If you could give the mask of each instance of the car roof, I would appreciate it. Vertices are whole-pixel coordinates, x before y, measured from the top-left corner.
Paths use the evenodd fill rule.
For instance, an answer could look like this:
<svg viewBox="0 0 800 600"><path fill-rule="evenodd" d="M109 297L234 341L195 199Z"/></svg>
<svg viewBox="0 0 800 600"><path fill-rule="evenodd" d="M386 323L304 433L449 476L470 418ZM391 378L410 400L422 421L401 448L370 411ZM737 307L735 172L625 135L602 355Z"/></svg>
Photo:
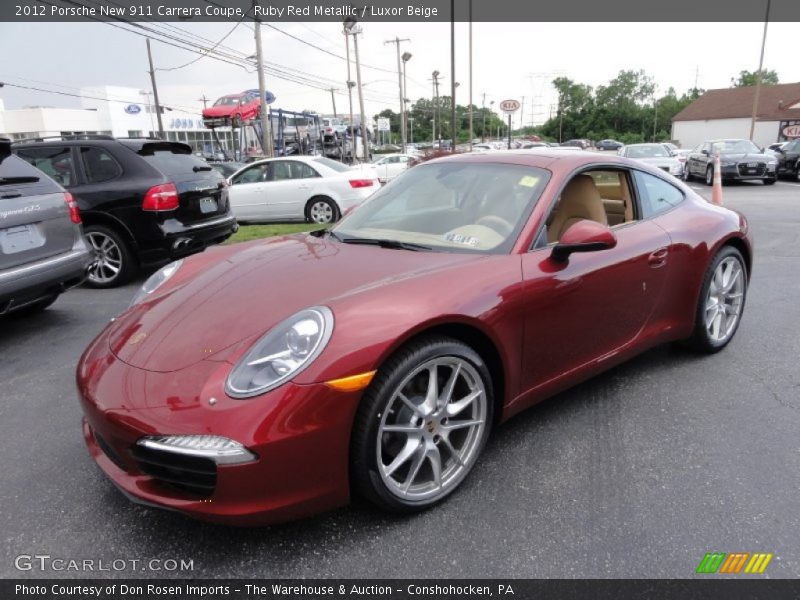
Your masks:
<svg viewBox="0 0 800 600"><path fill-rule="evenodd" d="M559 169L571 169L590 164L616 164L628 166L641 166L636 162L620 156L600 154L595 152L581 151L563 152L551 147L539 147L530 149L502 150L490 153L463 153L437 158L427 163L450 162L509 164L542 168L550 170Z"/></svg>

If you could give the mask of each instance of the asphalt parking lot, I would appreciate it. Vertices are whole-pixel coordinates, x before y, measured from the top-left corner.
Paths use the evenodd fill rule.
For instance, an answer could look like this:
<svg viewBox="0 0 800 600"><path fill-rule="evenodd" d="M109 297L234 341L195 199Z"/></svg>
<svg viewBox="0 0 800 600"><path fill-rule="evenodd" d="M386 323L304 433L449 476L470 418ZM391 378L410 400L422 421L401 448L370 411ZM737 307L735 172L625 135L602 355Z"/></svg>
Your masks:
<svg viewBox="0 0 800 600"><path fill-rule="evenodd" d="M691 577L706 552L774 552L767 577L800 577L800 301L800 184L780 182L772 187L746 183L724 187L725 204L748 215L756 242L755 265L746 310L736 339L720 355L700 357L667 347L657 349L542 404L497 429L476 469L462 488L445 503L421 515L403 518L383 514L361 503L312 519L270 528L239 530L199 523L179 515L135 506L121 495L90 460L82 440L79 408L74 391L74 368L81 351L106 322L125 307L140 281L121 289L102 291L76 289L61 297L49 311L35 317L0 319L0 429L5 465L0 471L3 552L0 573L3 577L70 577L114 574L15 570L14 557L23 554L44 554L67 559L192 559L195 570L171 575L191 577L654 577ZM116 574L132 577L164 576L164 572L126 570ZM711 189L693 182L707 198Z"/></svg>

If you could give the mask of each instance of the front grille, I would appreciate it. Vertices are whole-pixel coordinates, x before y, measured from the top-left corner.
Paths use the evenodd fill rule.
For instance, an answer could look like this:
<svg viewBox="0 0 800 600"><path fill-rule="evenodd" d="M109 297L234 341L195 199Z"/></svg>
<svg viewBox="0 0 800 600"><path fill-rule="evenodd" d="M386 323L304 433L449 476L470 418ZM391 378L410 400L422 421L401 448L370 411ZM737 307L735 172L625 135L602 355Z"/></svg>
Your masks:
<svg viewBox="0 0 800 600"><path fill-rule="evenodd" d="M217 469L216 464L212 459L189 456L161 450L156 450L136 445L131 452L140 470L144 473L174 488L194 496L204 498L212 496L215 490L217 475Z"/></svg>
<svg viewBox="0 0 800 600"><path fill-rule="evenodd" d="M748 167L748 163L738 163L738 171L740 175L745 176L763 176L766 170L766 165L762 162L758 162L755 167Z"/></svg>
<svg viewBox="0 0 800 600"><path fill-rule="evenodd" d="M92 431L94 437L98 445L105 455L118 467L124 471L128 470L125 462L119 454L106 442L104 438L95 431Z"/></svg>

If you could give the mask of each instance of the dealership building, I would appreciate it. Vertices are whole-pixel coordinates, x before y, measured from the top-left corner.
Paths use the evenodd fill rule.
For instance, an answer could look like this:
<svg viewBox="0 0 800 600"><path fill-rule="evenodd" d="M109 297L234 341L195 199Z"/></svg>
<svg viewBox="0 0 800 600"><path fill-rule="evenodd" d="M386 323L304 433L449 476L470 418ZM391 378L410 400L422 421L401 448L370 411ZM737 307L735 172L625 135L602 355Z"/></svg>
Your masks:
<svg viewBox="0 0 800 600"><path fill-rule="evenodd" d="M30 107L6 110L0 98L0 137L8 137L15 141L28 139L80 134L105 134L117 137L139 137L158 136L157 117L151 94L133 88L109 86L79 89L81 108ZM199 108L195 113L175 107L161 106L161 113L164 135L168 140L188 143L197 152L210 153L217 149L212 131L204 127ZM228 152L234 149L231 128L218 128L217 132L220 142Z"/></svg>
<svg viewBox="0 0 800 600"><path fill-rule="evenodd" d="M677 141L682 147L692 148L707 140L730 138L749 138L756 86L709 90L677 114L672 121L672 139ZM754 142L761 146L800 137L800 83L768 85L761 86L753 138Z"/></svg>

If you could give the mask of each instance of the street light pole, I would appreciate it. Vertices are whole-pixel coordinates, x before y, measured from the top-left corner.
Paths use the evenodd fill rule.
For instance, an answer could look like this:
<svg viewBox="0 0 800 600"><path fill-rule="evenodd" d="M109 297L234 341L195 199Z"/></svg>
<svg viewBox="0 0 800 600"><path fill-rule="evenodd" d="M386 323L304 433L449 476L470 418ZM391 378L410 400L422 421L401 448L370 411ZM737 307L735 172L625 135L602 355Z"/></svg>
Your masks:
<svg viewBox="0 0 800 600"><path fill-rule="evenodd" d="M404 89L401 62L400 43L404 41L411 41L407 38L401 39L397 37L393 40L388 40L384 42L384 45L389 44L396 44L397 63L398 85L399 90L400 110L399 114L401 135L402 151L404 154L406 151L406 138L404 122Z"/></svg>
<svg viewBox="0 0 800 600"><path fill-rule="evenodd" d="M451 134L452 138L451 147L451 152L455 153L457 135L456 112L455 96L456 86L455 59L455 0L451 0L451 60Z"/></svg>
<svg viewBox="0 0 800 600"><path fill-rule="evenodd" d="M767 0L766 10L763 33L759 64L756 81L756 86L752 111L750 133L749 138L752 142L754 135L754 131L762 82L762 74L764 53L768 26L771 0Z"/></svg>
<svg viewBox="0 0 800 600"><path fill-rule="evenodd" d="M469 145L470 153L473 149L473 140L474 136L473 127L473 48L472 22L473 16L472 12L473 4L472 0L469 0Z"/></svg>
<svg viewBox="0 0 800 600"><path fill-rule="evenodd" d="M407 66L407 62L412 58L412 54L405 51L401 57L403 62L402 64L403 68L403 103L402 108L403 110L402 115L403 145L404 152L406 152L406 133L408 126L408 104L409 100L407 92L407 80L406 76Z"/></svg>

